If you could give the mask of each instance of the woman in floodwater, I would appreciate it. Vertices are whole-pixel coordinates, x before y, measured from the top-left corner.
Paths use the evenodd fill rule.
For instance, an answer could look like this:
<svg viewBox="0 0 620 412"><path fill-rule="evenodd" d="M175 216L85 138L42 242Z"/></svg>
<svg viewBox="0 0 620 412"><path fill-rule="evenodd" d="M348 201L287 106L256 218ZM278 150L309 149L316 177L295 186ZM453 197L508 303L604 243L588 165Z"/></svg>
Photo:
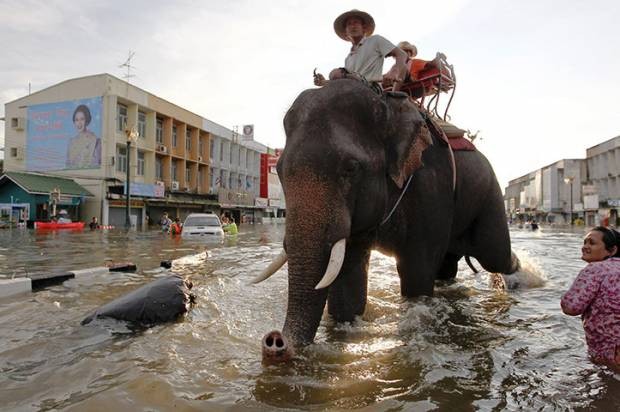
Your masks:
<svg viewBox="0 0 620 412"><path fill-rule="evenodd" d="M620 233L612 229L603 226L599 226L592 229L585 237L582 249L582 259L589 264L580 272L570 288L563 296L561 300L561 306L564 313L572 316L581 315L585 332L589 355L594 362L608 364L620 367Z"/></svg>

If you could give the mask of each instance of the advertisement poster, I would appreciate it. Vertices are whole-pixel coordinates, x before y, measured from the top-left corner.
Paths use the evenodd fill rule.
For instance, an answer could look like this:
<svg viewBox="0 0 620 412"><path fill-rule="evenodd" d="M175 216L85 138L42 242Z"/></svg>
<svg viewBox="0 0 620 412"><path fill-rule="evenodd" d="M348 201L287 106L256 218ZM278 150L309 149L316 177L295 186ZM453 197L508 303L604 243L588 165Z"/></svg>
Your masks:
<svg viewBox="0 0 620 412"><path fill-rule="evenodd" d="M102 96L92 98L29 106L27 117L28 121L26 145L26 170L31 171L48 171L86 169L97 169L101 167L102 106L103 100Z"/></svg>

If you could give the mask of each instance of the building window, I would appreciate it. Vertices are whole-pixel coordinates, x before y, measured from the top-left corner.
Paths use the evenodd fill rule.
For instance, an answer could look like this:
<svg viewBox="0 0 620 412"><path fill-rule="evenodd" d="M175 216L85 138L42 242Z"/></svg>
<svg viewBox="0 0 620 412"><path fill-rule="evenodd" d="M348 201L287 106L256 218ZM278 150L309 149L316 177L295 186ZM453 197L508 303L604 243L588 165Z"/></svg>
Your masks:
<svg viewBox="0 0 620 412"><path fill-rule="evenodd" d="M214 188L217 184L218 183L214 181L215 177L214 172L214 168L210 167L209 170L209 178L210 186Z"/></svg>
<svg viewBox="0 0 620 412"><path fill-rule="evenodd" d="M172 130L172 145L173 147L177 147L177 126L175 125L173 125Z"/></svg>
<svg viewBox="0 0 620 412"><path fill-rule="evenodd" d="M10 149L10 153L11 157L15 158L16 156L17 158L17 147L11 147Z"/></svg>
<svg viewBox="0 0 620 412"><path fill-rule="evenodd" d="M200 138L199 136L199 156L204 156L204 138Z"/></svg>
<svg viewBox="0 0 620 412"><path fill-rule="evenodd" d="M191 177L191 172L189 167L186 167L185 174L186 186L188 186L190 185Z"/></svg>
<svg viewBox="0 0 620 412"><path fill-rule="evenodd" d="M188 151L188 153L191 149L191 130L188 128L187 127L186 134L186 151Z"/></svg>
<svg viewBox="0 0 620 412"><path fill-rule="evenodd" d="M171 172L172 180L174 181L178 181L177 176L177 166L176 161L172 161L171 164Z"/></svg>
<svg viewBox="0 0 620 412"><path fill-rule="evenodd" d="M156 179L159 180L163 180L163 163L161 158L160 157L156 157Z"/></svg>
<svg viewBox="0 0 620 412"><path fill-rule="evenodd" d="M136 175L140 176L144 176L145 168L145 155L143 151L138 151L137 156L137 166Z"/></svg>
<svg viewBox="0 0 620 412"><path fill-rule="evenodd" d="M228 188L232 189L234 188L236 183L235 180L236 180L235 173L230 173L229 177Z"/></svg>
<svg viewBox="0 0 620 412"><path fill-rule="evenodd" d="M233 153L235 150L234 146L233 146L231 142L230 155L230 159L229 161L232 166L233 163Z"/></svg>
<svg viewBox="0 0 620 412"><path fill-rule="evenodd" d="M224 156L224 149L225 145L223 140L220 144L220 161L223 162Z"/></svg>
<svg viewBox="0 0 620 412"><path fill-rule="evenodd" d="M163 144L163 119L157 117L156 122L156 142L159 144Z"/></svg>
<svg viewBox="0 0 620 412"><path fill-rule="evenodd" d="M203 178L204 169L203 168L199 168L198 170L197 179L197 184L198 188L202 188L202 184Z"/></svg>
<svg viewBox="0 0 620 412"><path fill-rule="evenodd" d="M123 132L124 132L125 129L127 124L127 106L126 106L122 104L117 104L117 130Z"/></svg>
<svg viewBox="0 0 620 412"><path fill-rule="evenodd" d="M210 150L210 159L214 159L214 149L215 143L213 138L209 138Z"/></svg>
<svg viewBox="0 0 620 412"><path fill-rule="evenodd" d="M226 188L227 187L226 176L226 171L222 169L220 171L220 185L222 188Z"/></svg>
<svg viewBox="0 0 620 412"><path fill-rule="evenodd" d="M116 170L119 172L127 172L127 147L117 146L117 151L116 155L117 159L116 166Z"/></svg>
<svg viewBox="0 0 620 412"><path fill-rule="evenodd" d="M145 138L146 138L146 114L143 112L139 111L138 114L138 132L140 137Z"/></svg>

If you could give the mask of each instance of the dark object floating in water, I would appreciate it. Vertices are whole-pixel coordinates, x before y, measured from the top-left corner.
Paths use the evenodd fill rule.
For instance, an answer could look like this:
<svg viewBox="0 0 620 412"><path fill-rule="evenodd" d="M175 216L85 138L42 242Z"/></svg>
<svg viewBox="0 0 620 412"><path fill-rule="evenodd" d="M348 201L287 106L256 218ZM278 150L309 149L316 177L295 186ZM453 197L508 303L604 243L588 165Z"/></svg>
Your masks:
<svg viewBox="0 0 620 412"><path fill-rule="evenodd" d="M194 301L194 296L190 291L192 283L177 275L173 275L153 281L100 307L82 321L82 325L88 324L97 318L107 317L129 322L142 326L151 326L155 324L174 320L188 311L190 306Z"/></svg>
<svg viewBox="0 0 620 412"><path fill-rule="evenodd" d="M114 263L109 265L108 267L110 272L134 272L137 270L137 266L135 264L126 262L124 263Z"/></svg>
<svg viewBox="0 0 620 412"><path fill-rule="evenodd" d="M172 261L170 260L160 261L160 267L164 268L169 269L172 267Z"/></svg>

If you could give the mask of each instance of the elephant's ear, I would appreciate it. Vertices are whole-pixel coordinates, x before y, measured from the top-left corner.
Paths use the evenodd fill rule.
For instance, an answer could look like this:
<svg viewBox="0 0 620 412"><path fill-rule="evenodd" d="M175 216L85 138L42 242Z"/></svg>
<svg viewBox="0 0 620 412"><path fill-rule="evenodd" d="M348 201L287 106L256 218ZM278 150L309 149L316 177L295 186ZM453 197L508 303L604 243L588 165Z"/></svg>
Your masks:
<svg viewBox="0 0 620 412"><path fill-rule="evenodd" d="M432 144L431 136L424 120L415 105L406 99L391 99L390 106L391 110L390 123L388 127L389 132L385 142L386 148L388 167L388 172L390 176L399 188L402 188L407 178L423 165L422 158L423 151Z"/></svg>

